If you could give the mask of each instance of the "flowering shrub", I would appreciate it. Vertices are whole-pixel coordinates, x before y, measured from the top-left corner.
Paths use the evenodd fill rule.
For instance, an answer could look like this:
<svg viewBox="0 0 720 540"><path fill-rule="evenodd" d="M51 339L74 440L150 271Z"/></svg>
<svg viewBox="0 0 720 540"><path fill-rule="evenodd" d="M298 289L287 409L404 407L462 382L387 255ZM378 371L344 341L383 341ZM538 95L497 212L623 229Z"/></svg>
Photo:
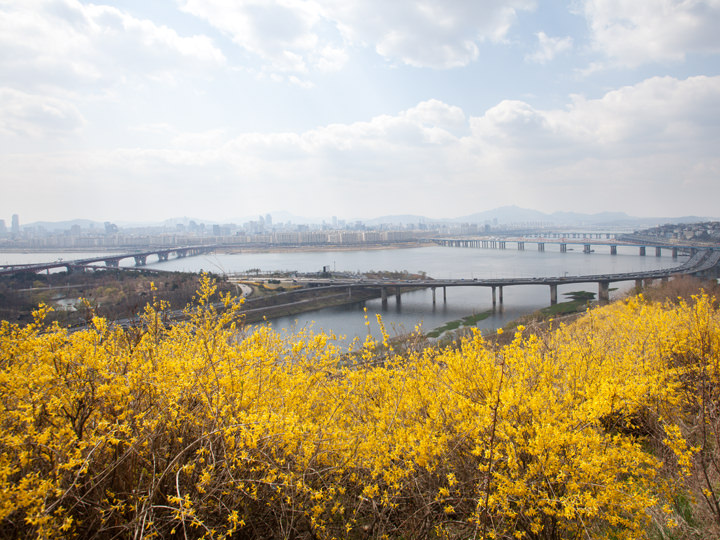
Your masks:
<svg viewBox="0 0 720 540"><path fill-rule="evenodd" d="M477 331L458 348L413 350L400 354L368 341L358 354L339 349L330 336L305 332L286 338L265 327L246 334L236 324L238 304L227 296L216 310L213 283L204 278L186 321L164 326L162 304L147 306L142 329L121 330L96 317L88 329L73 333L56 326L44 328L42 306L34 324L22 327L2 322L0 335L0 536L106 538L427 538L643 538L659 514L667 526L674 524L670 502L682 479L697 474L702 495L712 513L718 472L710 464L717 456L717 404L720 317L707 297L675 306L646 303L640 298L594 310L581 320L543 336L517 334L508 346L489 344Z"/></svg>

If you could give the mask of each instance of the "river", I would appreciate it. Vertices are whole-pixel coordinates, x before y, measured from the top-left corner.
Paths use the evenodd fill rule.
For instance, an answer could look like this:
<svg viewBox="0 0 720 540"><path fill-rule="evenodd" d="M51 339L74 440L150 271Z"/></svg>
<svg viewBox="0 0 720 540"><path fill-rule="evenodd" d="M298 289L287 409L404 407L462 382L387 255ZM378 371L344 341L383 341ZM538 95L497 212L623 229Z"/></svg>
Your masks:
<svg viewBox="0 0 720 540"><path fill-rule="evenodd" d="M294 251L278 253L221 253L153 262L149 258L147 267L172 271L231 273L250 270L316 272L326 266L335 271L366 272L372 270L422 272L433 278L498 278L533 277L633 272L672 267L682 264L685 258L673 260L668 250L663 251L663 257L655 257L653 249L648 249L649 256L639 256L637 247L618 247L618 255L610 255L610 246L595 246L595 253L582 254L582 245L570 245L568 253L560 253L558 245L546 244L544 252L538 252L530 242L524 251L474 248L428 247L397 249L330 251ZM276 319L269 323L278 329L290 330L310 325L317 331L322 330L344 336L346 341L356 337L363 338L367 332L363 308L367 308L373 335L379 337L375 314L380 314L391 336L410 332L421 323L423 331L429 331L453 320L492 309L491 290L484 287L456 287L447 289L447 302L443 301L442 289L437 289L435 306L430 289L403 293L400 305L396 304L394 296L390 296L387 308L383 309L380 299L341 307L329 308L294 316ZM522 286L504 287L504 303L487 318L477 323L480 328L497 328L518 317L549 305L550 299L549 286ZM96 254L80 253L0 253L0 264L17 264L91 257ZM563 293L581 290L597 293L597 284L559 285L557 301L563 302ZM619 297L634 286L634 282L612 283L611 299ZM131 266L134 260L126 259L122 265Z"/></svg>

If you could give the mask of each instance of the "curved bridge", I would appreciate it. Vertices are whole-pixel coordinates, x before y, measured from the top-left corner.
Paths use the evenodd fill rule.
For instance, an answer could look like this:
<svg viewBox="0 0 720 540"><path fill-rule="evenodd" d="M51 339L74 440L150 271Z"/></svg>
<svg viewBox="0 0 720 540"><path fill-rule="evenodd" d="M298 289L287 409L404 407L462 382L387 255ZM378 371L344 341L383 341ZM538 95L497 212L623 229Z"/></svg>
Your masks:
<svg viewBox="0 0 720 540"><path fill-rule="evenodd" d="M22 272L31 272L35 273L58 268L64 268L69 272L79 268L83 268L96 263L104 263L106 267L117 268L123 259L133 258L136 266L145 266L149 256L157 256L158 261L167 261L170 255L174 255L178 258L200 255L214 251L219 246L215 245L196 245L152 250L122 254L111 254L95 257L65 261L60 260L52 262L22 265L11 265L0 267L0 275L10 275Z"/></svg>
<svg viewBox="0 0 720 540"><path fill-rule="evenodd" d="M696 253L682 265L666 269L639 272L552 277L504 278L480 279L459 279L437 280L433 279L403 280L357 280L338 282L319 281L309 282L310 286L320 286L347 289L350 296L353 289L366 288L380 289L383 304L387 303L388 292L395 295L399 304L401 292L411 289L431 288L433 292L433 304L436 300L435 290L442 287L444 298L447 287L488 287L492 289L493 307L497 304L499 292L499 303L503 303L503 287L515 285L547 285L550 289L551 304L557 304L557 285L579 283L598 283L598 298L600 305L609 302L609 283L624 281L635 281L637 286L656 279L665 280L674 275L692 275L708 277L717 273L717 267L720 263L720 251L712 250L701 250Z"/></svg>

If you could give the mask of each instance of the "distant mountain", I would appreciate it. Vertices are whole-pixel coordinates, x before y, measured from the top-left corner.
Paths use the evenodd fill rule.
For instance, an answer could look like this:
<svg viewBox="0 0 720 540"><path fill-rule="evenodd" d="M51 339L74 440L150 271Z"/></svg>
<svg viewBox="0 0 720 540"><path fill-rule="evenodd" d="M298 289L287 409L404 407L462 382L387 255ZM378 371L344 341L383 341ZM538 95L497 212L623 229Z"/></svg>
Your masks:
<svg viewBox="0 0 720 540"><path fill-rule="evenodd" d="M621 222L631 221L636 219L623 212L604 212L593 214L585 214L574 212L555 212L549 215L550 219L559 224L583 224L583 223L596 225L599 224L609 224Z"/></svg>
<svg viewBox="0 0 720 540"><path fill-rule="evenodd" d="M385 224L390 225L460 223L502 225L537 225L562 227L566 226L579 227L583 226L634 229L652 228L659 225L677 223L694 223L719 220L717 218L693 216L671 217L634 217L622 212L605 212L589 214L567 211L548 213L516 206L505 206L456 218L435 219L424 216L411 214L388 215L369 219L357 218L340 220L349 223L360 221L368 226L375 227ZM266 217L267 213L226 220L221 222L184 216L167 219L161 222L135 222L119 221L113 222L120 227L127 229L142 227L175 228L179 223L188 226L191 220L198 224L210 225L232 223L240 225L250 221L258 221L261 216ZM22 225L22 227L41 227L50 232L59 232L69 230L76 224L85 230L92 228L104 231L104 223L85 219L76 219L67 221L51 222L42 221ZM282 211L272 211L271 215L273 224L290 223L297 225L329 224L333 221L331 217L305 217Z"/></svg>
<svg viewBox="0 0 720 540"><path fill-rule="evenodd" d="M505 206L494 209L452 219L449 221L457 223L478 223L480 224L497 220L498 224L522 223L535 222L549 222L551 217L547 214L536 210L526 209L515 206Z"/></svg>
<svg viewBox="0 0 720 540"><path fill-rule="evenodd" d="M403 224L434 223L442 222L448 220L438 220L418 215L389 215L387 216L383 216L371 219L360 219L365 225L374 226L378 226L384 224L396 225Z"/></svg>
<svg viewBox="0 0 720 540"><path fill-rule="evenodd" d="M694 223L713 220L714 218L693 216L677 217L639 217L631 216L624 212L604 212L592 214L559 211L550 214L530 209L526 209L515 206L506 206L450 220L456 223L494 223L496 220L498 225L508 224L535 223L541 223L553 226L583 226L632 227L650 227L661 224L670 223Z"/></svg>
<svg viewBox="0 0 720 540"><path fill-rule="evenodd" d="M192 220L197 224L203 223L210 224L216 224L217 222L198 219L198 218L184 216L182 217L171 218L165 220L160 223L152 224L146 224L146 226L156 226L175 227L180 224L181 225L188 226ZM134 225L126 225L128 226L132 226ZM137 226L135 223L134 226Z"/></svg>

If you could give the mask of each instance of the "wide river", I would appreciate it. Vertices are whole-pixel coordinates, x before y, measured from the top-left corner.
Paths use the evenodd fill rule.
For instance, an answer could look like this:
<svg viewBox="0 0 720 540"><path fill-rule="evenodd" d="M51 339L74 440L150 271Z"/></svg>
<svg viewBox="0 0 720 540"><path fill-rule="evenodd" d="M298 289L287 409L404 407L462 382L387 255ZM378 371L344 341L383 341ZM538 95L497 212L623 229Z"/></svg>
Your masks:
<svg viewBox="0 0 720 540"><path fill-rule="evenodd" d="M546 252L538 252L534 243L526 243L526 251L517 251L510 242L506 250L470 248L430 247L377 250L325 251L270 253L215 254L156 262L154 256L148 257L148 268L174 271L226 273L242 272L255 268L265 271L282 270L304 272L316 272L327 266L336 271L363 272L374 270L419 272L423 271L432 278L500 278L556 276L630 272L673 267L683 263L686 258L672 259L668 250L663 251L663 257L655 257L654 249L648 248L648 256L639 256L637 248L618 247L618 254L612 257L609 246L594 246L595 253L582 254L582 245L570 245L568 253L560 253L558 245L546 244ZM383 309L380 299L342 307L329 308L290 317L276 319L271 322L274 328L289 330L311 325L315 331L323 330L344 336L349 340L356 336L362 338L367 334L363 308L367 308L373 335L379 337L375 314L380 314L391 336L412 331L419 323L426 332L453 320L492 309L491 289L483 287L452 287L447 289L447 302L443 301L442 288L436 291L437 302L433 306L431 290L403 293L400 305L396 304L394 296L389 297L387 309ZM489 317L479 322L477 327L495 329L518 317L549 305L550 301L549 287L544 285L530 285L504 287L504 303ZM14 264L83 258L96 255L85 253L0 253L0 264ZM563 293L581 290L597 293L597 284L590 283L558 286L558 301L564 301ZM611 284L611 299L620 297L635 284L631 281ZM134 260L126 259L123 264L130 266Z"/></svg>

